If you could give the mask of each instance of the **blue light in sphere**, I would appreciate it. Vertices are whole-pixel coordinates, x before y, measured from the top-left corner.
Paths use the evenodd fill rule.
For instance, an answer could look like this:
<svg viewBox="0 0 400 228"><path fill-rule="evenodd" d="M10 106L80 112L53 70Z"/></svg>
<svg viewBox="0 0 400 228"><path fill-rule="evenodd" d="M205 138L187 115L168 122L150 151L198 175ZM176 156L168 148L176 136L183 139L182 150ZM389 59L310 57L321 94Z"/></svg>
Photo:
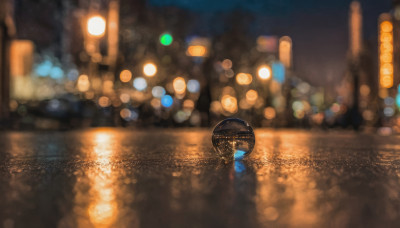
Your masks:
<svg viewBox="0 0 400 228"><path fill-rule="evenodd" d="M242 150L236 150L236 152L234 154L234 159L237 160L241 160L243 159L245 154L246 154L246 152Z"/></svg>
<svg viewBox="0 0 400 228"><path fill-rule="evenodd" d="M196 93L199 92L200 88L200 84L198 80L192 79L188 81L187 86L188 91L192 93Z"/></svg>
<svg viewBox="0 0 400 228"><path fill-rule="evenodd" d="M245 171L246 169L246 168L242 161L235 161L235 166L234 166L236 174L239 174Z"/></svg>
<svg viewBox="0 0 400 228"><path fill-rule="evenodd" d="M135 87L138 91L142 91L146 89L147 88L147 84L146 80L142 77L137 77L139 78L135 78L133 82L133 83L134 89Z"/></svg>
<svg viewBox="0 0 400 228"><path fill-rule="evenodd" d="M282 83L284 82L285 78L285 68L283 64L279 62L277 62L272 64L272 71L273 77L277 82Z"/></svg>
<svg viewBox="0 0 400 228"><path fill-rule="evenodd" d="M165 95L161 98L161 102L162 106L166 107L167 108L171 107L173 103L173 98L169 95Z"/></svg>

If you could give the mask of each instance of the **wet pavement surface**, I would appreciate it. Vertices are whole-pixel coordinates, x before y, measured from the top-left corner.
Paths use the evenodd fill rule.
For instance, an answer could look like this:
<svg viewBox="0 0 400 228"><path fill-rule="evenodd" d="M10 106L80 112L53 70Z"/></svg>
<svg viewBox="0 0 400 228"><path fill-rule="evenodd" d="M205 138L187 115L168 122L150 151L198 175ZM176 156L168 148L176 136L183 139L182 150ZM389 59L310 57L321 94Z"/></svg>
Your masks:
<svg viewBox="0 0 400 228"><path fill-rule="evenodd" d="M218 158L211 145L211 130L206 129L200 130L134 130L101 128L80 131L60 132L0 132L0 227L303 227L400 227L400 136L383 136L342 132L331 133L321 132L256 130L256 144L253 152L245 161L226 164Z"/></svg>

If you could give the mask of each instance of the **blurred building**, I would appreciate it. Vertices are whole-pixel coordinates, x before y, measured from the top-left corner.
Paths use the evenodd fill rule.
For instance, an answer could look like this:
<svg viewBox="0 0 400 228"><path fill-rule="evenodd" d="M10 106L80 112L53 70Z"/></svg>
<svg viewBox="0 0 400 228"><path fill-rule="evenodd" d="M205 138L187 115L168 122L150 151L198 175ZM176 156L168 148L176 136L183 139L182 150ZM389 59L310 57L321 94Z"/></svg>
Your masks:
<svg viewBox="0 0 400 228"><path fill-rule="evenodd" d="M10 49L10 96L14 99L29 100L34 97L31 76L33 66L34 50L34 46L32 41L26 40L18 40L16 39L11 42Z"/></svg>
<svg viewBox="0 0 400 228"><path fill-rule="evenodd" d="M364 127L371 127L376 123L379 117L376 113L377 109L378 81L376 77L375 68L374 48L371 44L363 39L363 23L362 8L359 1L353 1L350 6L349 25L350 30L349 33L350 42L349 52L350 60L349 65L353 80L353 103L352 108L355 116L353 118L357 118Z"/></svg>
<svg viewBox="0 0 400 228"><path fill-rule="evenodd" d="M400 132L400 127L398 119L400 104L400 91L399 87L400 81L400 0L392 0L393 8L390 12L381 14L378 19L378 47L379 69L378 77L379 79L379 96L380 100L379 104L379 112L381 116L381 125L388 127L392 127L395 131Z"/></svg>
<svg viewBox="0 0 400 228"><path fill-rule="evenodd" d="M9 90L10 86L9 73L9 52L11 39L15 32L13 20L12 16L12 11L11 2L6 0L2 0L4 1L0 1L0 120L8 117L9 113Z"/></svg>
<svg viewBox="0 0 400 228"><path fill-rule="evenodd" d="M362 35L362 15L361 6L360 2L356 1L354 1L350 4L349 21L349 44L350 57L351 61L355 62L359 61L360 53L361 53L363 40Z"/></svg>
<svg viewBox="0 0 400 228"><path fill-rule="evenodd" d="M320 125L323 118L323 91L296 77L293 61L292 38L275 34L253 34L248 32L251 15L241 12L221 15L224 26L220 31L208 32L209 26L198 21L196 14L174 7L155 7L143 0L115 0L99 1L67 0L58 4L54 2L40 2L38 8L42 8L51 14L31 16L38 10L29 11L27 16L21 17L25 10L35 5L28 1L18 10L19 21L18 40L14 41L11 50L13 89L14 114L33 122L30 112L43 119L50 118L67 123L75 122L79 118L86 120L92 125L154 126L207 126L227 117L239 117L247 120L255 126L307 126L310 118ZM30 32L24 29L28 26L40 28ZM37 34L39 29L47 36ZM27 21L30 16L33 21Z"/></svg>
<svg viewBox="0 0 400 228"><path fill-rule="evenodd" d="M347 70L338 91L339 96L337 100L338 104L342 107L342 117L338 119L339 125L344 126L352 125L356 129L362 125L366 127L374 125L379 117L377 114L377 101L376 99L378 91L377 80L375 75L373 47L363 39L363 25L362 8L359 1L354 1L350 3L349 16L349 46L347 58Z"/></svg>

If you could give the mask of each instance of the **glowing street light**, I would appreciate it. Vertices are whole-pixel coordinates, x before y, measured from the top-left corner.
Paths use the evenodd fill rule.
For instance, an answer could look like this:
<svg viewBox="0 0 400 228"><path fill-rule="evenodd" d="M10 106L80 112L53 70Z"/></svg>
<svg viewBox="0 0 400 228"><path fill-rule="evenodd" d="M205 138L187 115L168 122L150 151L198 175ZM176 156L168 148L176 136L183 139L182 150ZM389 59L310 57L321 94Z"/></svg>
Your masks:
<svg viewBox="0 0 400 228"><path fill-rule="evenodd" d="M100 37L104 35L106 27L106 22L104 18L100 16L92 16L94 17L90 17L87 22L87 30L88 32L91 36Z"/></svg>
<svg viewBox="0 0 400 228"><path fill-rule="evenodd" d="M155 64L151 63L148 63L143 66L143 72L146 76L151 77L153 77L157 72L157 68Z"/></svg>
<svg viewBox="0 0 400 228"><path fill-rule="evenodd" d="M269 66L265 65L258 67L258 75L260 79L265 80L270 79L271 75L271 68Z"/></svg>

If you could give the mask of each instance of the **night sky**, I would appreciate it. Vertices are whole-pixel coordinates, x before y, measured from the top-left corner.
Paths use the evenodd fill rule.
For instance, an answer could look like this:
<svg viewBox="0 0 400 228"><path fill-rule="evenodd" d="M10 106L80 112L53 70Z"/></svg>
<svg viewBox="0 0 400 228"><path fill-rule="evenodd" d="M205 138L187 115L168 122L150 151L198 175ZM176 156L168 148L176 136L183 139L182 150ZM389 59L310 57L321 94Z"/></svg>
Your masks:
<svg viewBox="0 0 400 228"><path fill-rule="evenodd" d="M254 19L249 29L252 36L263 35L288 35L292 37L294 46L294 58L295 70L298 75L316 85L324 85L334 83L339 83L344 74L346 67L346 59L348 44L348 13L351 0L336 0L330 1L310 0L189 0L149 0L149 4L155 6L174 6L189 10L199 15L199 20L211 31L217 31L213 26L220 26L220 23L215 23L215 14L233 12L240 10L254 15ZM364 40L375 47L377 38L377 19L380 13L391 11L391 0L361 0L364 28Z"/></svg>

